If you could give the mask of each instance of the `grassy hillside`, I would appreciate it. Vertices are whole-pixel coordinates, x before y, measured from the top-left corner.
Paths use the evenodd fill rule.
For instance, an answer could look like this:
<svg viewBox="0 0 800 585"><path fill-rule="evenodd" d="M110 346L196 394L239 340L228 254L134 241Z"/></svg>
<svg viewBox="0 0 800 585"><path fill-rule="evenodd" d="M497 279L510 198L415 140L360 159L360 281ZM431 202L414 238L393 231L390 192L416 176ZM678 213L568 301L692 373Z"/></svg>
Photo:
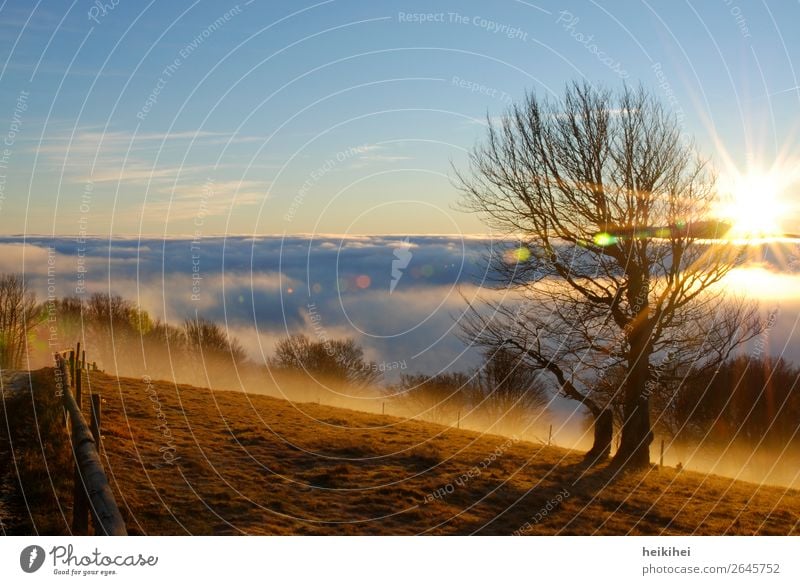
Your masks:
<svg viewBox="0 0 800 585"><path fill-rule="evenodd" d="M60 398L55 393L52 370L40 370L35 372L2 373L0 381L2 396L0 403L0 514L0 533L11 535L50 534L66 534L70 515L72 480L72 456Z"/></svg>
<svg viewBox="0 0 800 585"><path fill-rule="evenodd" d="M88 384L104 397L104 456L111 481L131 532L137 534L675 534L800 534L800 491L746 483L669 468L611 478L608 470L587 470L581 466L581 453L431 424L249 394L216 391L155 381L116 378L93 373ZM40 382L53 379L45 375L37 377Z"/></svg>

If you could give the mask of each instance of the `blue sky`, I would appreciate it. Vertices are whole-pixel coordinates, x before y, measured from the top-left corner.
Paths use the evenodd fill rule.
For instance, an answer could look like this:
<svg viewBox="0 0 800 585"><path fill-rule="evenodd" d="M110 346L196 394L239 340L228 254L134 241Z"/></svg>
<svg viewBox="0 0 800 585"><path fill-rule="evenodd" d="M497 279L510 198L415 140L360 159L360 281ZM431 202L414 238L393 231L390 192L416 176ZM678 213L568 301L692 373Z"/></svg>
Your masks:
<svg viewBox="0 0 800 585"><path fill-rule="evenodd" d="M313 233L478 233L484 229L477 219L456 211L451 165L462 166L466 151L483 136L482 118L497 115L527 90L557 96L569 80L584 78L613 88L642 82L678 115L685 130L723 169L797 165L798 137L800 3L737 0L705 2L390 1L268 2L118 2L116 6L83 0L72 2L0 2L0 140L0 175L0 234L189 235ZM785 217L785 229L800 232L796 210ZM797 198L797 185L789 185L785 199Z"/></svg>

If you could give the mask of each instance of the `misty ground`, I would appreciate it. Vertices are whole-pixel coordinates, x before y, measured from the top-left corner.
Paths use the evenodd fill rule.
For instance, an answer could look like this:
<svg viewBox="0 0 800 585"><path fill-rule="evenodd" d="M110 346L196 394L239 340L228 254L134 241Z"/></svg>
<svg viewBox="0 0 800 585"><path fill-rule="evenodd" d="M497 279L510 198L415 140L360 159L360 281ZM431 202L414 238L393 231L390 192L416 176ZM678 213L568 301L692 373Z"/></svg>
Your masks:
<svg viewBox="0 0 800 585"><path fill-rule="evenodd" d="M163 382L118 378L92 372L87 386L103 395L103 461L131 534L476 534L800 534L800 491L667 468L614 477L608 468L585 469L580 452L432 424L308 403L294 403L266 396L211 390ZM70 503L69 483L52 476L70 453L43 451L23 430L16 429L15 460L26 460L23 485L32 512L27 514L22 491L6 499L4 530L10 533L67 533ZM48 419L48 409L57 411L52 371L40 370L33 376L39 418ZM16 420L29 420L30 401L4 394L4 410L12 427ZM40 431L44 442L64 445L65 432L57 414L49 417L57 422ZM5 463L0 485L8 485L15 468ZM37 490L25 481L42 484Z"/></svg>

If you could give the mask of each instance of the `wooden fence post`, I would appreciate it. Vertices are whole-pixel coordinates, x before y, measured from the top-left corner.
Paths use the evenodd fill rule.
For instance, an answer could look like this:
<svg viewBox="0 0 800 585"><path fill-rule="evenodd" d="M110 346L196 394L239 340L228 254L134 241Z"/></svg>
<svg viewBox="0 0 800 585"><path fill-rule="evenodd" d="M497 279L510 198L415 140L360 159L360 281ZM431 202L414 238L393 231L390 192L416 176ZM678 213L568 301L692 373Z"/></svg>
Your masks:
<svg viewBox="0 0 800 585"><path fill-rule="evenodd" d="M460 429L461 411L459 409L458 414L457 425L457 429Z"/></svg>
<svg viewBox="0 0 800 585"><path fill-rule="evenodd" d="M90 398L91 417L90 420L90 431L95 442L95 447L99 457L101 449L101 395L97 393L91 393ZM92 510L93 525L95 534L100 535L104 534L104 528L98 524L99 522L95 515L94 510Z"/></svg>
<svg viewBox="0 0 800 585"><path fill-rule="evenodd" d="M664 443L664 439L661 439L660 458L660 467L663 468L664 464L664 450L665 446Z"/></svg>
<svg viewBox="0 0 800 585"><path fill-rule="evenodd" d="M101 418L102 414L101 409L101 395L97 393L91 393L91 432L95 442L99 454L101 445Z"/></svg>
<svg viewBox="0 0 800 585"><path fill-rule="evenodd" d="M75 363L75 352L74 350L70 350L69 355L69 365L70 383L73 379L74 381Z"/></svg>
<svg viewBox="0 0 800 585"><path fill-rule="evenodd" d="M78 408L82 410L82 372L79 366L75 370L75 374L73 379L74 389L75 390L74 394L76 402L77 402Z"/></svg>
<svg viewBox="0 0 800 585"><path fill-rule="evenodd" d="M75 421L73 419L72 424L72 444L75 463L74 474L73 499L72 532L77 535L88 535L88 518L89 514L86 487L78 463L77 451L78 445L79 435L76 431ZM70 352L70 366L74 388L74 396L79 412L82 408L81 397L81 370L77 366L76 353L74 350Z"/></svg>

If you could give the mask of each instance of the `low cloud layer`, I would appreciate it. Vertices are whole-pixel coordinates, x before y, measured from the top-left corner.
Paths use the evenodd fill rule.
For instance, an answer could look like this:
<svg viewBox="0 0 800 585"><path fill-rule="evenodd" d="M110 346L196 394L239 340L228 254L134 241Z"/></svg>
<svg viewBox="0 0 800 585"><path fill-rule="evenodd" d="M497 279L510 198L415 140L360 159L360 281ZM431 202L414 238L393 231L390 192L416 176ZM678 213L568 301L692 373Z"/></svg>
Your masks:
<svg viewBox="0 0 800 585"><path fill-rule="evenodd" d="M492 252L493 243L486 239L449 236L325 236L204 238L200 241L169 239L90 239L83 243L68 238L0 238L0 272L23 272L31 286L43 298L47 296L48 260L51 266L50 282L57 297L109 291L137 301L151 314L174 324L197 314L226 324L230 332L242 340L251 356L259 361L271 353L276 340L290 333L303 332L315 338L354 338L364 347L368 358L379 363L404 363L407 372L463 369L475 364L475 355L456 337L458 320L465 307L465 299L474 298L485 279L483 256ZM749 286L748 275L736 277L737 291L764 299L765 309L780 307L777 324L769 333L772 353L799 361L800 353L795 340L800 310L796 292L799 281L795 264L766 249L758 259L763 274ZM771 282L769 296L755 284Z"/></svg>

